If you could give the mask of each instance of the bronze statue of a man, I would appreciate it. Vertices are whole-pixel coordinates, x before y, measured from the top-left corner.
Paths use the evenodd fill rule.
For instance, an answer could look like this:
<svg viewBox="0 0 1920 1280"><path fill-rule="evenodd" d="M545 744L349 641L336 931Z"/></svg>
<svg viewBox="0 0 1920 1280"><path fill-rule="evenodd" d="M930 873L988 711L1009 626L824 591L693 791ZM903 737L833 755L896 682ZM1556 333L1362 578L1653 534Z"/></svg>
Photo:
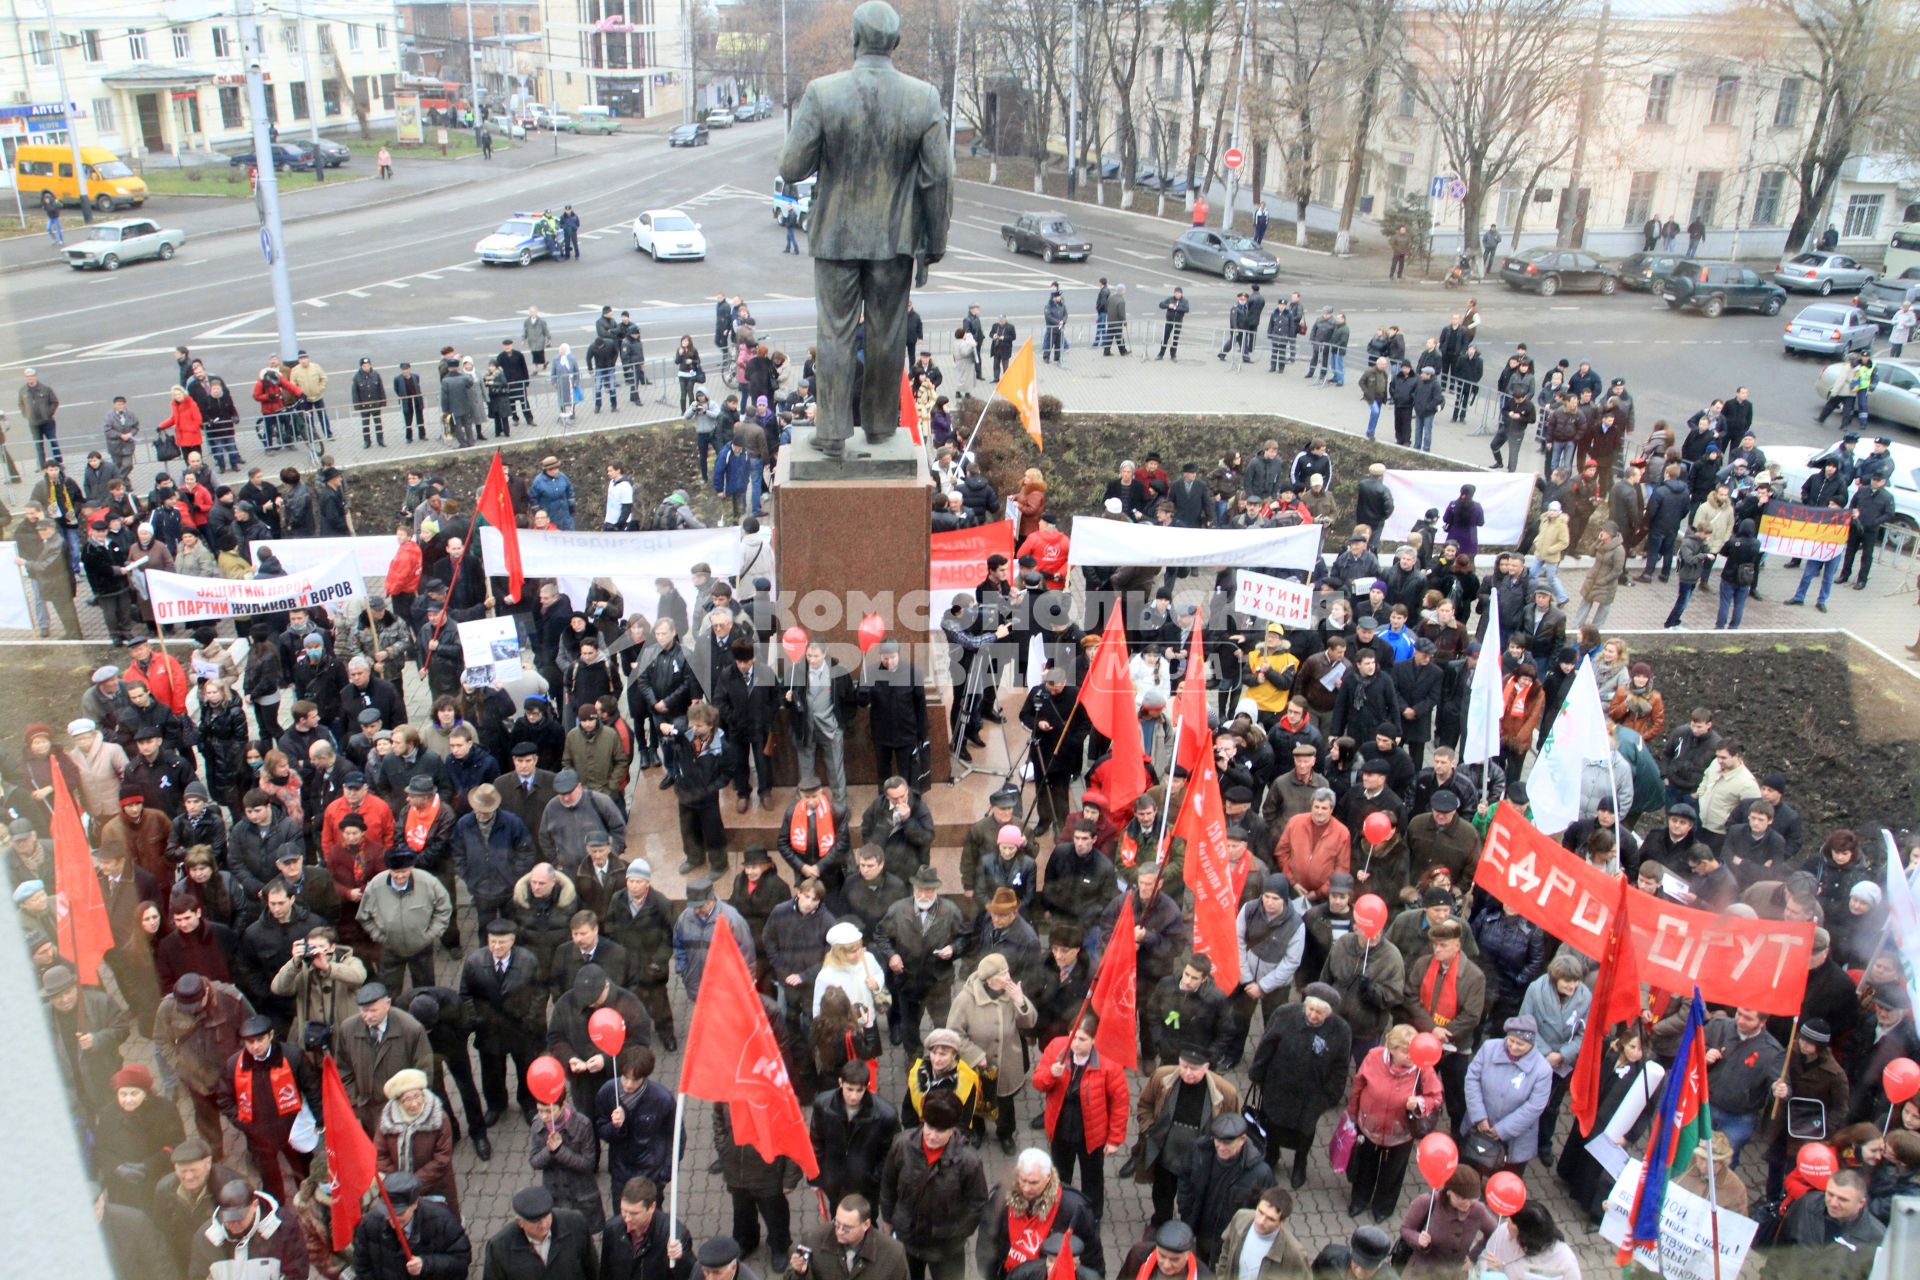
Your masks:
<svg viewBox="0 0 1920 1280"><path fill-rule="evenodd" d="M885 441L898 427L906 307L912 285L926 283L927 267L944 256L951 217L952 171L946 120L936 88L895 69L889 56L900 40L900 15L884 0L868 0L853 12L854 67L810 82L796 111L780 164L780 176L790 185L817 175L808 230L810 252L815 260L817 307L817 426L811 440L822 452L838 458L853 433L853 408L857 378L863 430L869 442ZM864 363L855 362L856 327L865 316Z"/></svg>

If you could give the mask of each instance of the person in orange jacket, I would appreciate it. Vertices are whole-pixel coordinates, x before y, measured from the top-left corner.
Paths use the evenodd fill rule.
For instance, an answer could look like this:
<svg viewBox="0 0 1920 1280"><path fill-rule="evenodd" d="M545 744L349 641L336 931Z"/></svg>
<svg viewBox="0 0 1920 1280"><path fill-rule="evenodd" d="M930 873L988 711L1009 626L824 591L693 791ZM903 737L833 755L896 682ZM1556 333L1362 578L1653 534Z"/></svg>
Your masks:
<svg viewBox="0 0 1920 1280"><path fill-rule="evenodd" d="M1098 1218L1104 1206L1104 1159L1119 1152L1125 1143L1130 1105L1126 1076L1123 1067L1106 1061L1095 1046L1099 1017L1089 1008L1069 1036L1057 1037L1049 1043L1032 1073L1031 1082L1045 1099L1045 1126L1053 1162L1064 1183L1071 1178L1077 1162L1079 1170L1078 1187Z"/></svg>

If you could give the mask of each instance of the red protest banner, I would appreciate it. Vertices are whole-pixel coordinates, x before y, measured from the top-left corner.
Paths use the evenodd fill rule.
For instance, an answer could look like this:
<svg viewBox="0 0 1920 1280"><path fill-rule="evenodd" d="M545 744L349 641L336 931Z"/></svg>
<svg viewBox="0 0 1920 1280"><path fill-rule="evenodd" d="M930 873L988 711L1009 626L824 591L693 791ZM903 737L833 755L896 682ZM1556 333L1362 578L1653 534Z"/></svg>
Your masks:
<svg viewBox="0 0 1920 1280"><path fill-rule="evenodd" d="M1737 919L1668 902L1634 888L1628 891L1628 915L1639 978L1659 991L1685 991L1697 985L1706 1001L1791 1017L1801 1012L1814 930L1810 923ZM1534 828L1516 808L1502 801L1491 821L1474 883L1575 950L1598 960L1606 953L1606 938L1613 925L1619 891L1618 878L1606 875Z"/></svg>
<svg viewBox="0 0 1920 1280"><path fill-rule="evenodd" d="M990 555L997 553L1012 559L1014 552L1014 524L1009 519L994 523L930 535L930 592L938 602L946 593L971 592L986 576L985 562ZM944 602L936 607L936 613L944 609Z"/></svg>

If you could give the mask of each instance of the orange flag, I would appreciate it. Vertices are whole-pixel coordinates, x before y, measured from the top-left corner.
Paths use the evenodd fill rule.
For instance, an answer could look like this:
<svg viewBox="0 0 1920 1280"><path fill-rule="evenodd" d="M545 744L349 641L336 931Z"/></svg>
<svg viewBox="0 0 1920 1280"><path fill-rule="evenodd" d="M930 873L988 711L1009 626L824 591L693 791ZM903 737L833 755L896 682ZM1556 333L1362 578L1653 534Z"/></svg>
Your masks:
<svg viewBox="0 0 1920 1280"><path fill-rule="evenodd" d="M1129 812L1135 798L1147 789L1148 778L1124 629L1124 609L1111 610L1104 635L1095 653L1078 700L1094 727L1111 742L1111 759L1106 778L1106 792L1113 812Z"/></svg>
<svg viewBox="0 0 1920 1280"><path fill-rule="evenodd" d="M503 546L506 574L509 585L507 600L518 603L524 586L521 552L518 542L516 518L508 488L500 452L496 450L482 490L475 504L476 514L484 518L499 533Z"/></svg>
<svg viewBox="0 0 1920 1280"><path fill-rule="evenodd" d="M361 1124L348 1097L331 1053L322 1058L321 1077L322 1120L329 1173L334 1189L331 1221L333 1246L337 1251L349 1247L361 1214L362 1199L378 1172L374 1145Z"/></svg>
<svg viewBox="0 0 1920 1280"><path fill-rule="evenodd" d="M715 929L686 1040L679 1091L688 1096L729 1105L733 1138L753 1147L770 1163L784 1155L792 1158L811 1179L820 1172L805 1119L791 1084L782 1054L731 929L724 926Z"/></svg>
<svg viewBox="0 0 1920 1280"><path fill-rule="evenodd" d="M1225 845L1226 823L1213 750L1213 738L1202 717L1195 751L1197 766L1190 775L1180 812L1173 826L1173 835L1186 841L1186 880L1194 896L1194 951L1212 958L1214 980L1224 994L1231 994L1239 985L1237 922L1239 891L1229 871Z"/></svg>
<svg viewBox="0 0 1920 1280"><path fill-rule="evenodd" d="M51 771L54 798L51 825L57 891L55 901L59 951L68 960L81 984L98 986L101 961L114 945L110 922L92 860L90 844L62 771L57 765Z"/></svg>
<svg viewBox="0 0 1920 1280"><path fill-rule="evenodd" d="M1036 367L1032 341L1029 337L1014 356L996 385L996 392L1017 408L1026 431L1038 449L1045 451L1038 402Z"/></svg>
<svg viewBox="0 0 1920 1280"><path fill-rule="evenodd" d="M1114 1062L1126 1068L1138 1068L1137 945L1135 935L1134 894L1130 891L1124 899L1102 957L1089 1000L1100 1021L1095 1036L1096 1048Z"/></svg>
<svg viewBox="0 0 1920 1280"><path fill-rule="evenodd" d="M922 444L922 439L917 402L913 392L910 367L903 365L900 397L899 424L902 429L906 430L916 445Z"/></svg>

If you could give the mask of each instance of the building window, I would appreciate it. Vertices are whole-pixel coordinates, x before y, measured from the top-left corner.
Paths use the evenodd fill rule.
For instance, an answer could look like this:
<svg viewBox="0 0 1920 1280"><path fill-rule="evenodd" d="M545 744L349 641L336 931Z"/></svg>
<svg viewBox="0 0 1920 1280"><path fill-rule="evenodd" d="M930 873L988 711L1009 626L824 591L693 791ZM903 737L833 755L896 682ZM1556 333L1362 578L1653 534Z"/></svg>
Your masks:
<svg viewBox="0 0 1920 1280"><path fill-rule="evenodd" d="M530 17L523 15L517 17L517 25L519 34L530 34Z"/></svg>
<svg viewBox="0 0 1920 1280"><path fill-rule="evenodd" d="M1877 238L1884 198L1882 194L1855 194L1850 196L1846 208L1842 234L1848 239L1870 239Z"/></svg>
<svg viewBox="0 0 1920 1280"><path fill-rule="evenodd" d="M1786 129L1797 127L1804 82L1802 77L1795 75L1783 78L1780 86L1773 119L1773 128Z"/></svg>
<svg viewBox="0 0 1920 1280"><path fill-rule="evenodd" d="M1672 73L1655 74L1650 78L1645 116L1645 123L1664 125L1668 122L1675 77Z"/></svg>
<svg viewBox="0 0 1920 1280"><path fill-rule="evenodd" d="M191 50L190 29L185 27L176 27L171 30L172 53L175 60L185 60L191 57Z"/></svg>
<svg viewBox="0 0 1920 1280"><path fill-rule="evenodd" d="M376 48L383 49L388 48L388 27L383 23L375 25L376 43Z"/></svg>
<svg viewBox="0 0 1920 1280"><path fill-rule="evenodd" d="M1756 226L1770 227L1782 225L1781 213L1786 177L1785 170L1770 170L1760 175L1755 198L1752 223Z"/></svg>
<svg viewBox="0 0 1920 1280"><path fill-rule="evenodd" d="M84 62L95 63L102 61L101 44L98 31L93 29L80 31L77 42L81 50Z"/></svg>
<svg viewBox="0 0 1920 1280"><path fill-rule="evenodd" d="M1639 229L1652 215L1652 209L1658 178L1658 171L1639 171L1632 174L1624 222L1625 227Z"/></svg>
<svg viewBox="0 0 1920 1280"><path fill-rule="evenodd" d="M1404 117L1412 117L1416 111L1416 96L1412 86L1403 82L1399 88L1396 110L1397 115Z"/></svg>
<svg viewBox="0 0 1920 1280"><path fill-rule="evenodd" d="M297 56L300 51L300 27L296 24L287 24L282 27L280 32L284 50L288 55Z"/></svg>
<svg viewBox="0 0 1920 1280"><path fill-rule="evenodd" d="M392 111L395 107L395 97L397 85L397 77L392 74L383 74L380 78L380 87L383 109Z"/></svg>
<svg viewBox="0 0 1920 1280"><path fill-rule="evenodd" d="M279 120L277 102L277 96L274 86L267 84L263 87L263 98L265 105L267 117L271 125L278 126Z"/></svg>
<svg viewBox="0 0 1920 1280"><path fill-rule="evenodd" d="M1734 124L1740 80L1737 76L1724 75L1717 78L1713 94L1710 116L1710 124L1724 126Z"/></svg>
<svg viewBox="0 0 1920 1280"><path fill-rule="evenodd" d="M1722 172L1713 170L1702 170L1697 174L1689 217L1689 226L1694 220L1709 228L1715 221L1715 213L1721 190Z"/></svg>
<svg viewBox="0 0 1920 1280"><path fill-rule="evenodd" d="M291 117L297 121L309 119L308 85L303 82L296 82L289 85L290 95Z"/></svg>
<svg viewBox="0 0 1920 1280"><path fill-rule="evenodd" d="M103 134L114 132L115 126L115 103L111 97L92 98L90 109L97 131Z"/></svg>
<svg viewBox="0 0 1920 1280"><path fill-rule="evenodd" d="M130 59L135 62L144 62L148 60L148 48L145 30L130 29L127 34ZM89 61L96 60L89 57Z"/></svg>
<svg viewBox="0 0 1920 1280"><path fill-rule="evenodd" d="M27 33L30 59L33 65L40 66L50 65L51 59L46 33L38 29L29 29Z"/></svg>
<svg viewBox="0 0 1920 1280"><path fill-rule="evenodd" d="M219 90L219 102L222 128L235 131L243 126L240 91L239 86L221 86Z"/></svg>
<svg viewBox="0 0 1920 1280"><path fill-rule="evenodd" d="M1386 193L1389 199L1398 199L1405 193L1408 183L1409 170L1406 164L1390 162L1385 165L1385 181Z"/></svg>
<svg viewBox="0 0 1920 1280"><path fill-rule="evenodd" d="M1152 78L1155 92L1160 93L1164 91L1165 60L1165 51L1163 47L1156 47L1151 50Z"/></svg>
<svg viewBox="0 0 1920 1280"><path fill-rule="evenodd" d="M231 31L223 26L213 26L211 31L214 54L217 59L227 59L237 56L237 49Z"/></svg>
<svg viewBox="0 0 1920 1280"><path fill-rule="evenodd" d="M323 81L323 116L336 116L341 114L341 99L339 81L331 79Z"/></svg>
<svg viewBox="0 0 1920 1280"><path fill-rule="evenodd" d="M367 76L356 76L353 80L353 96L356 104L370 102L369 90L370 82Z"/></svg>
<svg viewBox="0 0 1920 1280"><path fill-rule="evenodd" d="M356 23L346 23L347 41L349 51L358 51L361 43L360 28Z"/></svg>

